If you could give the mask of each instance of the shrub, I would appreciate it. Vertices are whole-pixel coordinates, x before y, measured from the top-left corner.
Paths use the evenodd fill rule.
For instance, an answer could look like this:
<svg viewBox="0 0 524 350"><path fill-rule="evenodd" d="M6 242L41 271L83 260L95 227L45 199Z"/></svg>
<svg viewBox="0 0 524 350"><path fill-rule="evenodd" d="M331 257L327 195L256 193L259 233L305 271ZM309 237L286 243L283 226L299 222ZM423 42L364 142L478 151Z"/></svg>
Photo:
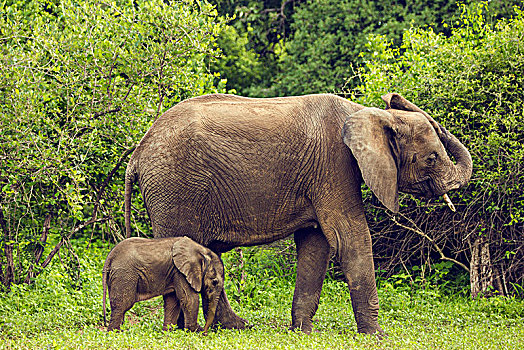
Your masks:
<svg viewBox="0 0 524 350"><path fill-rule="evenodd" d="M279 59L277 76L272 87L275 94L280 95L331 92L339 93L348 86L353 87L353 81L346 78L354 74L353 70L363 65L363 59L359 54L366 49L367 38L370 33L384 35L397 46L402 43L403 32L411 26L431 26L437 32L448 36L451 32L444 22L450 23L460 17L460 9L456 3L475 3L476 1L439 0L430 2L422 0L400 1L393 2L370 0L319 0L315 1L305 1L297 5L292 15L290 27L290 36L285 44L285 49ZM503 1L489 1L489 20L507 15L507 8L521 0L505 0Z"/></svg>
<svg viewBox="0 0 524 350"><path fill-rule="evenodd" d="M458 205L459 211L455 215L431 203L417 209L411 196L405 196L403 211L407 224L425 232L434 242L420 236L401 233L400 239L378 242L375 253L379 255L403 255L403 259L413 259L413 248L420 248L418 259L423 260L438 245L443 252L463 262L465 268L469 270L474 293L496 291L503 294L518 292L524 281L524 239L522 235L524 220L523 174L522 163L524 156L524 112L521 104L524 98L524 15L517 7L514 18L500 21L493 26L486 22L484 3L471 8L463 7L462 19L452 28L450 38L435 33L430 29L412 29L404 33L403 46L396 48L382 36L370 36L367 54L370 58L361 74L363 83L356 92L363 104L381 106L380 95L390 91L399 92L431 114L462 141L471 151L474 167L473 176L469 186L452 194L452 198ZM377 220L374 229L382 239L399 228L394 224Z"/></svg>
<svg viewBox="0 0 524 350"><path fill-rule="evenodd" d="M29 1L0 3L0 277L4 286L30 280L44 267L62 246L70 247L67 243L68 239L79 235L84 228L90 225L94 236L113 235L120 238L122 217L123 161L157 116L180 100L220 89L213 86L214 75L205 70L206 59L215 54L215 38L222 25L215 21L216 12L206 2L186 0L168 3L160 0L104 3L81 0L35 0ZM150 227L144 216L136 218L143 227ZM70 248L73 263L78 260Z"/></svg>

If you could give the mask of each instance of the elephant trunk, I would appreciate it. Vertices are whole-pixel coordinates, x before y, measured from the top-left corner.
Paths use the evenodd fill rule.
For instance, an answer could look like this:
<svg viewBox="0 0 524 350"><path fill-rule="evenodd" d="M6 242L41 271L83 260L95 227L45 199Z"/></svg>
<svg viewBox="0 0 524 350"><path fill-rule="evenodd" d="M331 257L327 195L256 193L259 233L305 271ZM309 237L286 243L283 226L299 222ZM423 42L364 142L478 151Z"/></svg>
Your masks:
<svg viewBox="0 0 524 350"><path fill-rule="evenodd" d="M467 184L471 177L472 173L472 158L469 152L466 148L457 138L444 128L441 126L442 132L440 136L440 139L444 146L455 159L456 163L454 167L454 186L449 189L454 189L459 188Z"/></svg>
<svg viewBox="0 0 524 350"><path fill-rule="evenodd" d="M460 188L466 184L470 180L472 173L472 159L470 154L466 147L453 135L446 129L439 124L438 125L440 129L439 137L446 150L455 158L456 164L452 166L448 179L444 188L445 192L443 195L443 201L447 204L451 211L456 212L455 207L447 194L448 191Z"/></svg>
<svg viewBox="0 0 524 350"><path fill-rule="evenodd" d="M203 334L206 335L209 328L212 324L214 320L218 303L219 298L217 297L218 298L214 298L208 306L208 308L206 318L206 322L203 330Z"/></svg>

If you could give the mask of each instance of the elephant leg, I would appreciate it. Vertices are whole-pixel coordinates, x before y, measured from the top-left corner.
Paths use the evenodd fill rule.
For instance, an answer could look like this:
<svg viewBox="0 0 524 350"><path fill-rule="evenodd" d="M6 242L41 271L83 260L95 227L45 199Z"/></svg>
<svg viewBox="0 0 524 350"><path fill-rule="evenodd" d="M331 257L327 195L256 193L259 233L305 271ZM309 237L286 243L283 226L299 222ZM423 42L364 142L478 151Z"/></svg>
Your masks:
<svg viewBox="0 0 524 350"><path fill-rule="evenodd" d="M119 330L124 321L125 313L136 303L136 294L135 296L137 282L133 280L127 280L123 277L113 279L110 284L109 291L111 311L111 315L107 330L108 331Z"/></svg>
<svg viewBox="0 0 524 350"><path fill-rule="evenodd" d="M311 228L297 231L294 235L297 253L297 274L292 306L292 329L299 329L308 334L312 331L312 319L318 308L319 299L329 260L330 247L326 239L320 229L315 229Z"/></svg>
<svg viewBox="0 0 524 350"><path fill-rule="evenodd" d="M111 305L111 315L109 323L107 329L107 331L119 330L124 321L124 318L126 310L117 306L115 306Z"/></svg>
<svg viewBox="0 0 524 350"><path fill-rule="evenodd" d="M163 329L164 331L168 330L170 326L174 325L178 320L180 314L180 304L175 292L173 292L163 296L164 304L164 320Z"/></svg>
<svg viewBox="0 0 524 350"><path fill-rule="evenodd" d="M184 312L179 312L179 315L177 321L177 327L180 329L184 329L185 327L185 323Z"/></svg>
<svg viewBox="0 0 524 350"><path fill-rule="evenodd" d="M350 290L351 302L359 333L371 334L376 333L384 333L378 322L379 303L376 285L372 249L372 242L363 209L357 213L348 213L342 216L333 215L332 211L322 219L319 216L319 221L324 232L337 249L337 257L348 284Z"/></svg>
<svg viewBox="0 0 524 350"><path fill-rule="evenodd" d="M346 249L346 254L342 254L339 258L341 267L349 284L352 307L357 325L357 332L369 334L378 333L384 333L378 322L379 303L376 285L371 238L368 230L367 232L357 237L351 237L352 243L349 249Z"/></svg>
<svg viewBox="0 0 524 350"><path fill-rule="evenodd" d="M199 302L199 295L195 292L184 293L180 299L180 308L184 315L184 329L192 331L198 331L203 328L198 325L197 318L198 320Z"/></svg>

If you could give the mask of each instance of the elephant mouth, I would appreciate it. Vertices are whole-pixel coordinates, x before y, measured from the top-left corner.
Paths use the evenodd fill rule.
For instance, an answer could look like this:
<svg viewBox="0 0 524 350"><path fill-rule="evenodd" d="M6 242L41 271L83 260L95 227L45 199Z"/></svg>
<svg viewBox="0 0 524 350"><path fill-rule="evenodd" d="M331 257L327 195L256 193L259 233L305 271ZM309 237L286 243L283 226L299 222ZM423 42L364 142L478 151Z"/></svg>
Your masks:
<svg viewBox="0 0 524 350"><path fill-rule="evenodd" d="M421 198L428 199L442 197L445 203L450 209L451 211L455 212L456 210L447 193L450 190L456 189L460 187L460 184L454 182L448 186L448 189L443 189L436 186L435 185L431 178L427 177L422 180L414 184L403 192L409 193Z"/></svg>
<svg viewBox="0 0 524 350"><path fill-rule="evenodd" d="M437 198L444 195L449 191L436 185L434 181L428 176L419 181L412 184L403 189L402 188L402 192L408 193L420 198L427 199Z"/></svg>
<svg viewBox="0 0 524 350"><path fill-rule="evenodd" d="M431 180L428 176L424 178L400 189L402 192L411 194L417 197L429 199L436 196L435 192L432 188L431 183L430 185Z"/></svg>

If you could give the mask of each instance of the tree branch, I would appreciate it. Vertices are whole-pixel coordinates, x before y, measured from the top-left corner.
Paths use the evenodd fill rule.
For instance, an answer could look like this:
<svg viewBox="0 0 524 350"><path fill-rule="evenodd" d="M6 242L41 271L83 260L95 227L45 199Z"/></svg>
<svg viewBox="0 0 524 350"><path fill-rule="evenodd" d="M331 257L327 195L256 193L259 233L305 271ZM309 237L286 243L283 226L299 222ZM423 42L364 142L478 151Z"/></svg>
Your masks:
<svg viewBox="0 0 524 350"><path fill-rule="evenodd" d="M460 266L466 270L466 271L470 272L468 267L462 263L452 258L446 257L443 252L441 248L436 244L434 240L417 227L413 221L401 214L400 215L412 224L415 228L404 225L397 221L396 217L394 216L391 217L392 221L399 226L405 229L415 233L423 237L429 241L437 251L440 255L441 260L445 260L450 261Z"/></svg>
<svg viewBox="0 0 524 350"><path fill-rule="evenodd" d="M97 118L104 115L112 113L116 113L120 111L121 109L121 107L117 107L113 109L112 109L102 112L98 112L93 115L93 118Z"/></svg>
<svg viewBox="0 0 524 350"><path fill-rule="evenodd" d="M24 283L30 283L31 279L35 277L33 271L35 266L39 263L43 253L47 239L50 226L51 219L53 215L51 212L45 218L41 237L40 238L40 243L37 244L34 251L35 260L31 265L27 273Z"/></svg>
<svg viewBox="0 0 524 350"><path fill-rule="evenodd" d="M99 222L107 221L110 217L102 217L104 218L92 219L91 219L79 225L72 229L70 233L65 237L62 237L61 241L59 242L46 258L41 267L43 269L50 263L52 259L60 249L62 245L74 235L74 234L88 226L94 223ZM38 276L38 272L34 277Z"/></svg>
<svg viewBox="0 0 524 350"><path fill-rule="evenodd" d="M133 146L125 151L121 156L112 170L111 170L99 189L97 195L96 200L93 211L92 218L91 220L95 219L97 215L98 209L100 205L100 200L102 196L105 189L114 175L127 157L130 154L135 150L136 146Z"/></svg>

